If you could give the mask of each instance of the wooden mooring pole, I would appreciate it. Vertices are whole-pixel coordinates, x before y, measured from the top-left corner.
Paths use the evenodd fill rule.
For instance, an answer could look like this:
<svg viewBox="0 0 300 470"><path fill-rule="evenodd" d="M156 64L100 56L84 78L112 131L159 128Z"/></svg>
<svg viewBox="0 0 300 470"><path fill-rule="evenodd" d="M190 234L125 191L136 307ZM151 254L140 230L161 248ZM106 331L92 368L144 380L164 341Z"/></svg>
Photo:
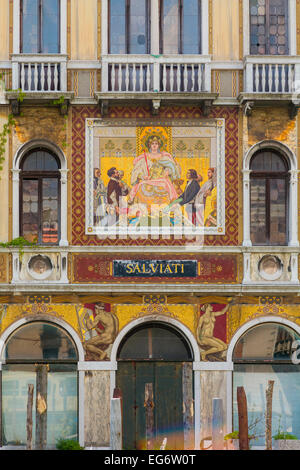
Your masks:
<svg viewBox="0 0 300 470"><path fill-rule="evenodd" d="M266 450L272 450L272 405L273 391L274 383L273 379L268 381L268 386L266 392L266 427L265 431L266 439Z"/></svg>
<svg viewBox="0 0 300 470"><path fill-rule="evenodd" d="M26 425L27 435L27 450L32 450L32 438L33 420L32 415L33 407L33 403L34 385L32 384L28 384L28 389L27 410L27 421Z"/></svg>
<svg viewBox="0 0 300 470"><path fill-rule="evenodd" d="M237 387L237 402L238 406L239 428L239 450L249 450L248 424L247 401L245 392L244 387Z"/></svg>
<svg viewBox="0 0 300 470"><path fill-rule="evenodd" d="M48 364L41 364L36 366L36 444L35 446L37 450L42 450L46 448L47 440L47 389L48 371L49 367Z"/></svg>
<svg viewBox="0 0 300 470"><path fill-rule="evenodd" d="M153 384L151 383L146 383L145 386L145 400L144 405L146 409L146 449L151 451L154 447L154 407L153 388Z"/></svg>

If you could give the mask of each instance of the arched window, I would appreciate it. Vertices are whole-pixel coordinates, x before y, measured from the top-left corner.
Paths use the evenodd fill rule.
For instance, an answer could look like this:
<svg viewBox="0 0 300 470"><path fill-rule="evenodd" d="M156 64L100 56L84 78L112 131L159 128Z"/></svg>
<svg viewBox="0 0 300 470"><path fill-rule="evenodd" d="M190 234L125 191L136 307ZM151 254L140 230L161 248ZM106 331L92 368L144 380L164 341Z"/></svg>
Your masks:
<svg viewBox="0 0 300 470"><path fill-rule="evenodd" d="M234 370L233 379L233 429L238 431L237 387L244 387L247 399L248 413L248 422L251 429L249 433L258 437L252 444L260 446L265 444L265 435L266 389L270 380L274 381L272 408L272 435L276 434L279 430L296 435L300 440L300 404L298 399L300 383L300 366L296 364L293 355L295 343L300 337L293 329L282 324L269 322L261 324L249 329L236 343L233 353Z"/></svg>
<svg viewBox="0 0 300 470"><path fill-rule="evenodd" d="M27 239L28 241L40 244L58 244L60 239L60 163L58 158L47 149L40 147L30 151L23 157L20 167L21 171L20 176L20 235Z"/></svg>
<svg viewBox="0 0 300 470"><path fill-rule="evenodd" d="M118 360L135 360L139 361L144 360L163 361L189 361L193 360L191 350L186 340L177 331L159 323L151 323L146 326L141 326L136 328L124 339L120 345L117 357Z"/></svg>
<svg viewBox="0 0 300 470"><path fill-rule="evenodd" d="M28 391L28 385L33 385L34 396L33 403L33 448L39 448L40 442L44 441L43 448L55 448L58 438L70 438L77 439L78 433L78 390L77 367L78 355L76 346L67 332L62 328L47 322L38 321L29 323L17 329L7 340L4 351L5 364L2 365L2 445L26 444L27 435L26 430Z"/></svg>
<svg viewBox="0 0 300 470"><path fill-rule="evenodd" d="M250 178L250 231L251 241L253 245L284 245L288 243L288 234L289 172L289 167L287 161L282 155L275 151L266 149L258 152L252 157L250 164L251 175Z"/></svg>

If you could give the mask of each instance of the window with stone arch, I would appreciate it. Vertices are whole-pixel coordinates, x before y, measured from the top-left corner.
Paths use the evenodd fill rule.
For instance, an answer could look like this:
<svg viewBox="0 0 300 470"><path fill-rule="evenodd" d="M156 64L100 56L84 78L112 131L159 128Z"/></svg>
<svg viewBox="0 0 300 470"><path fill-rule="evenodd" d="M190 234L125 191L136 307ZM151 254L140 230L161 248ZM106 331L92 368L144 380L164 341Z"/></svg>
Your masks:
<svg viewBox="0 0 300 470"><path fill-rule="evenodd" d="M276 435L279 431L292 434L300 440L300 410L298 397L300 381L299 353L297 349L300 343L299 333L292 326L274 322L270 320L250 327L241 335L235 344L233 351L233 430L238 430L237 387L244 387L247 399L248 415L248 424L251 428L250 435L255 435L256 439L250 442L255 446L265 446L265 422L266 400L266 390L270 381L274 381L272 407L272 434Z"/></svg>
<svg viewBox="0 0 300 470"><path fill-rule="evenodd" d="M19 200L20 216L19 220L20 224L20 236L31 242L44 245L55 245L59 243L61 227L60 226L60 209L61 205L60 188L60 162L57 156L46 148L40 147L32 149L23 156L20 166Z"/></svg>
<svg viewBox="0 0 300 470"><path fill-rule="evenodd" d="M2 428L0 434L0 446L26 446L27 440L26 424L27 416L27 407L30 385L33 393L32 425L33 423L32 442L33 449L54 449L59 438L78 439L79 426L78 421L78 375L77 366L79 353L73 337L66 329L49 321L41 320L39 321L30 321L16 328L6 339L2 353L1 392Z"/></svg>
<svg viewBox="0 0 300 470"><path fill-rule="evenodd" d="M12 168L12 205L13 209L12 218L12 239L22 236L30 241L35 239L38 244L68 246L67 222L68 218L68 198L67 193L68 187L67 183L68 167L66 156L59 146L52 142L45 139L34 139L27 142L19 148L14 157ZM36 192L32 201L32 193L26 195L24 190L29 188L31 180ZM25 221L29 221L29 225L24 227ZM36 227L30 227L31 222ZM30 202L35 203L32 207ZM40 186L40 193L37 191ZM43 221L45 225L41 226ZM49 228L50 232L46 233Z"/></svg>
<svg viewBox="0 0 300 470"><path fill-rule="evenodd" d="M275 140L264 140L253 145L244 156L243 165L243 225L244 238L242 246L281 246L285 245L299 247L298 232L298 165L294 151L287 145Z"/></svg>
<svg viewBox="0 0 300 470"><path fill-rule="evenodd" d="M289 167L287 159L277 151L265 149L256 153L252 158L250 164L251 175L250 178L250 220L251 240L253 245L286 245L288 242L289 192L288 194L289 178Z"/></svg>

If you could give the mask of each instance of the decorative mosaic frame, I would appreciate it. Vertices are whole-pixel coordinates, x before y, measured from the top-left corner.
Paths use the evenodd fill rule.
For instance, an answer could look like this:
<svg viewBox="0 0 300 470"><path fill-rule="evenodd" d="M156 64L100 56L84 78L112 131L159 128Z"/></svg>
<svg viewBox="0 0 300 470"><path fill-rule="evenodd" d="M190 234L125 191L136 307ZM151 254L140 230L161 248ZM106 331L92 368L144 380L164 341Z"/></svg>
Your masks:
<svg viewBox="0 0 300 470"><path fill-rule="evenodd" d="M185 236L221 235L225 234L225 118L208 119L174 120L165 120L161 121L148 119L141 120L135 119L115 119L85 118L85 136L86 134L85 146L85 234L99 236L99 238L109 238L110 236L133 237L170 236ZM208 127L216 129L216 153L215 157L217 173L217 225L208 227L193 227L189 226L171 227L160 227L156 226L140 227L137 229L125 227L100 227L94 225L93 188L94 160L94 134L96 129L103 128L113 128L132 127L139 128L152 126L165 128L169 127L174 128Z"/></svg>

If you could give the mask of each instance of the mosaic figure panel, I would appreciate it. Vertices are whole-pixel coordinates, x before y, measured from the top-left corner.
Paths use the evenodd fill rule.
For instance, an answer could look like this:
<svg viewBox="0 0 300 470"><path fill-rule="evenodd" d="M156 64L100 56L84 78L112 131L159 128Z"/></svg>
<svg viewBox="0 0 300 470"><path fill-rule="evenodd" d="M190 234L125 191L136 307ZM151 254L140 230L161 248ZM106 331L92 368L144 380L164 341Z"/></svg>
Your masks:
<svg viewBox="0 0 300 470"><path fill-rule="evenodd" d="M150 122L141 127L136 127L132 121L126 125L123 121L119 123L97 119L87 119L86 134L87 138L86 155L86 234L94 234L106 237L110 234L145 236L174 234L178 235L225 234L225 145L224 132L225 124L223 119L188 121L181 126L171 124L162 126Z"/></svg>

